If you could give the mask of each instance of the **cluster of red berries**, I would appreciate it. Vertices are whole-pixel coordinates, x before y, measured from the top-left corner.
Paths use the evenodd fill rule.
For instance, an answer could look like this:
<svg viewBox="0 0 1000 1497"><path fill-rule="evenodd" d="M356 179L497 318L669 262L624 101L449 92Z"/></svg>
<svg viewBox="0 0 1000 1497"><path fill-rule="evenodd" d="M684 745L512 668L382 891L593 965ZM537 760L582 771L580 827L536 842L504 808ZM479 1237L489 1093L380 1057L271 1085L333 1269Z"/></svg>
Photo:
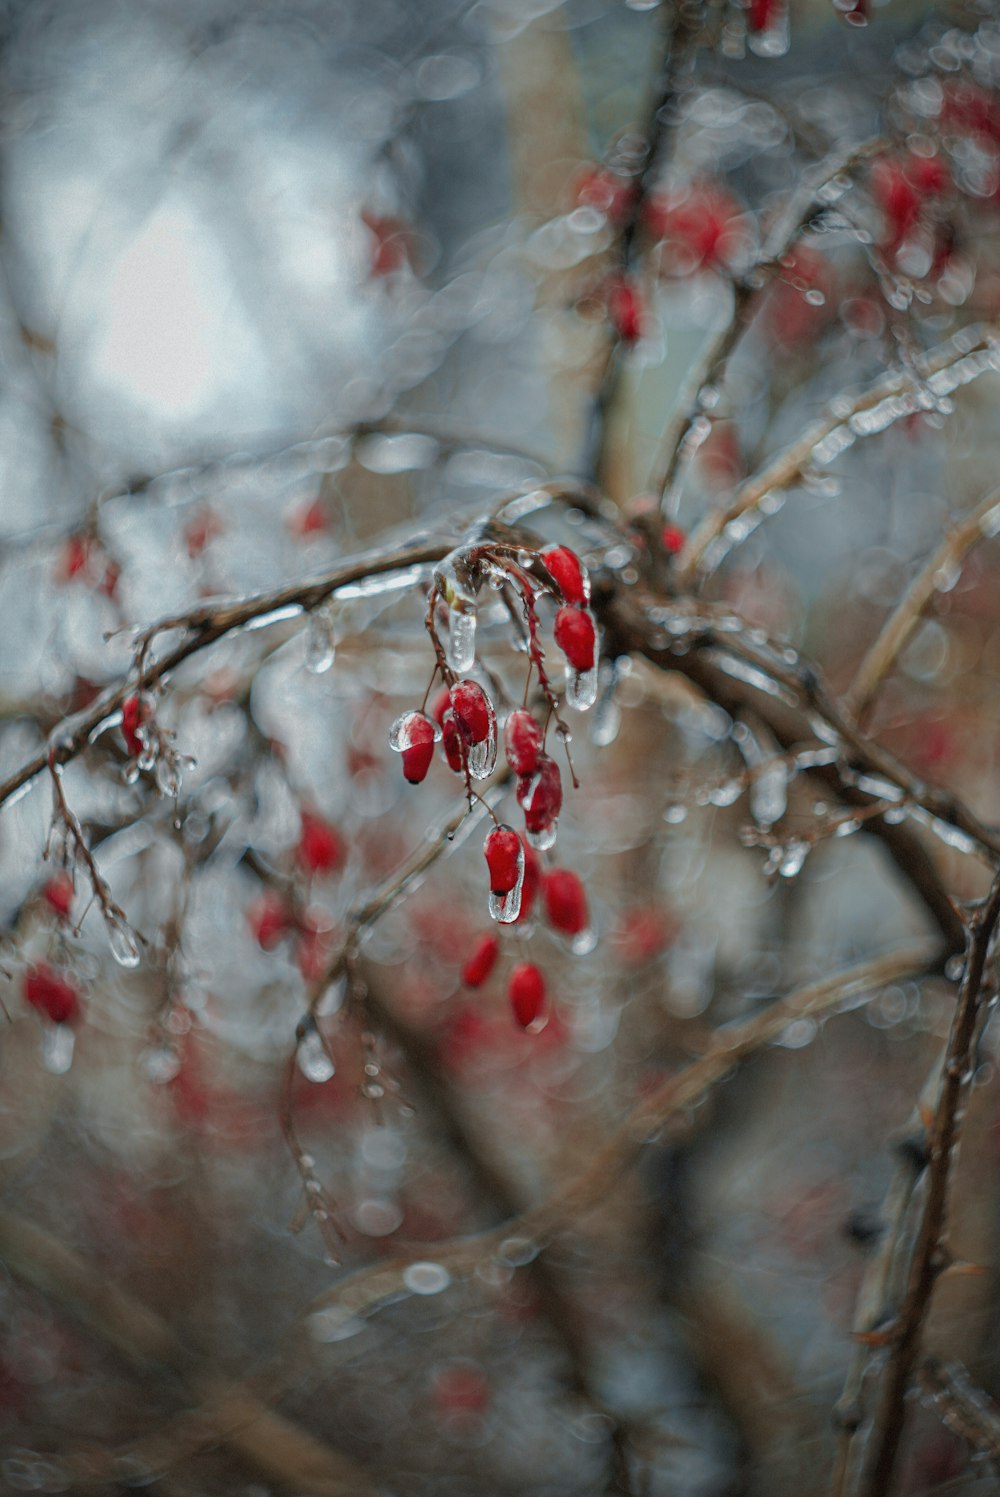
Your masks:
<svg viewBox="0 0 1000 1497"><path fill-rule="evenodd" d="M533 857L533 875L529 899L522 899L519 920L527 918L540 887L547 921L553 929L571 938L582 936L589 927L589 913L585 889L577 874L567 869L555 868L542 873L537 857ZM533 963L519 963L510 973L507 990L512 1012L517 1022L525 1029L538 1024L545 1012L547 993L545 980L539 968ZM495 968L500 952L498 936L488 933L477 942L462 968L462 982L466 987L477 989L485 984ZM493 878L493 863L489 868Z"/></svg>
<svg viewBox="0 0 1000 1497"><path fill-rule="evenodd" d="M248 912L251 931L263 951L273 951L285 938L293 938L296 963L306 981L318 980L325 970L331 943L331 934L318 914L300 909L290 897L271 888L252 904ZM341 869L346 859L346 849L340 834L333 825L313 812L305 810L300 813L300 835L294 851L295 861L302 872L309 877L327 876Z"/></svg>

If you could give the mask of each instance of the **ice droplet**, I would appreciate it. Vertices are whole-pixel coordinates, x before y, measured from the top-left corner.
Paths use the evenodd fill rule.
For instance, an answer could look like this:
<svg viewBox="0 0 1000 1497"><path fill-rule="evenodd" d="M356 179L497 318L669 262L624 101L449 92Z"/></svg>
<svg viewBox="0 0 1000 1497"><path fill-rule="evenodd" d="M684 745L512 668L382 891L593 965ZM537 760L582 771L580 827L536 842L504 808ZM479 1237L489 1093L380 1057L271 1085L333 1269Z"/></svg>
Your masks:
<svg viewBox="0 0 1000 1497"><path fill-rule="evenodd" d="M462 608L452 607L449 614L449 629L446 653L450 667L457 673L463 675L472 669L475 661L477 613L474 605L465 604Z"/></svg>
<svg viewBox="0 0 1000 1497"><path fill-rule="evenodd" d="M960 955L956 955L949 958L945 964L944 973L948 981L953 982L959 982L964 974L965 966L965 957Z"/></svg>
<svg viewBox="0 0 1000 1497"><path fill-rule="evenodd" d="M105 919L111 953L115 961L124 968L132 969L138 966L140 961L138 945L134 933L121 915L112 912L105 915Z"/></svg>
<svg viewBox="0 0 1000 1497"><path fill-rule="evenodd" d="M554 819L550 824L538 831L526 831L525 836L529 844L537 851L548 851L555 845L557 837L557 823Z"/></svg>
<svg viewBox="0 0 1000 1497"><path fill-rule="evenodd" d="M768 828L781 819L787 807L787 789L788 777L787 768L783 760L778 759L771 762L757 774L751 782L749 803L752 817L759 826Z"/></svg>
<svg viewBox="0 0 1000 1497"><path fill-rule="evenodd" d="M167 1084L178 1075L181 1069L181 1058L177 1050L172 1045L156 1045L146 1049L140 1057L140 1063L148 1079L158 1085Z"/></svg>
<svg viewBox="0 0 1000 1497"><path fill-rule="evenodd" d="M169 752L161 756L157 762L155 772L155 783L160 794L166 797L176 797L179 793L182 781L180 762L175 753Z"/></svg>
<svg viewBox="0 0 1000 1497"><path fill-rule="evenodd" d="M408 1265L403 1274L403 1282L410 1292L421 1295L432 1295L442 1292L451 1282L451 1276L443 1265L427 1261L420 1261Z"/></svg>
<svg viewBox="0 0 1000 1497"><path fill-rule="evenodd" d="M311 673L317 675L323 674L330 670L334 662L336 646L335 633L332 616L327 608L319 608L312 613L307 630L305 648L305 667Z"/></svg>
<svg viewBox="0 0 1000 1497"><path fill-rule="evenodd" d="M298 1045L296 1058L299 1069L308 1081L319 1084L329 1081L335 1073L335 1065L324 1045L318 1030L315 1024L311 1023Z"/></svg>
<svg viewBox="0 0 1000 1497"><path fill-rule="evenodd" d="M486 779L492 774L496 764L497 754L497 725L495 712L490 703L489 712L489 730L486 738L479 743L469 746L467 752L467 760L469 771L472 777L479 780Z"/></svg>
<svg viewBox="0 0 1000 1497"><path fill-rule="evenodd" d="M75 1035L70 1025L62 1023L46 1026L42 1033L41 1048L41 1058L44 1069L53 1075L65 1075L71 1068L75 1046Z"/></svg>
<svg viewBox="0 0 1000 1497"><path fill-rule="evenodd" d="M809 851L809 844L799 839L795 839L787 844L784 848L778 868L779 875L786 878L794 878L801 870Z"/></svg>
<svg viewBox="0 0 1000 1497"><path fill-rule="evenodd" d="M598 671L596 659L595 663L589 670L581 672L576 670L566 661L565 690L566 704L575 710L584 711L592 707L597 698L598 682Z"/></svg>
<svg viewBox="0 0 1000 1497"><path fill-rule="evenodd" d="M749 49L755 56L769 58L784 56L788 52L790 41L790 30L787 9L782 5L776 9L776 15L766 27L748 33L747 42Z"/></svg>

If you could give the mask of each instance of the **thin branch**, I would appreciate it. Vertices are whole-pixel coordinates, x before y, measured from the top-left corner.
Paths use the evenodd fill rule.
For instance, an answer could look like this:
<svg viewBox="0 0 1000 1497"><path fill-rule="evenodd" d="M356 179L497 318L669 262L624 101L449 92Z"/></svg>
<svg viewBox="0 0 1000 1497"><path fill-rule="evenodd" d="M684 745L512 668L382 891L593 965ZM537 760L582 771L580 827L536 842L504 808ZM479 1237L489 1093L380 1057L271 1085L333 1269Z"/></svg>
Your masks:
<svg viewBox="0 0 1000 1497"><path fill-rule="evenodd" d="M41 1229L9 1212L0 1212L0 1259L11 1273L66 1309L118 1351L133 1366L147 1370L169 1370L185 1382L201 1406L201 1414L225 1444L259 1473L288 1490L316 1492L321 1497L359 1497L376 1492L373 1478L358 1462L326 1445L267 1406L248 1388L230 1381L183 1346L166 1323L103 1276L94 1272L78 1255Z"/></svg>
<svg viewBox="0 0 1000 1497"><path fill-rule="evenodd" d="M994 522L1000 529L1000 489L995 489L956 524L909 586L864 658L844 699L846 706L858 722L862 723L878 688L909 639L921 618L937 594L953 583L965 557L978 541L991 534Z"/></svg>
<svg viewBox="0 0 1000 1497"><path fill-rule="evenodd" d="M649 491L660 496L662 512L676 514L685 471L698 446L691 440L699 418L707 411L701 393L708 387L716 386L732 353L746 331L769 283L775 278L793 245L828 203L831 185L837 177L851 172L886 148L888 142L881 136L828 155L812 169L767 230L760 256L750 271L733 282L733 308L728 322L713 335L687 383L679 407L664 431L659 444L648 486Z"/></svg>
<svg viewBox="0 0 1000 1497"><path fill-rule="evenodd" d="M892 1329L891 1342L859 1497L879 1497L889 1490L905 1422L905 1402L919 1352L922 1330L936 1281L948 1262L945 1234L951 1182L961 1129L961 1107L972 1080L974 1042L986 1005L984 981L990 945L1000 917L1000 874L996 875L986 900L978 907L971 921L966 963L945 1052L940 1095L929 1132L926 1188L919 1209L915 1244L904 1300Z"/></svg>
<svg viewBox="0 0 1000 1497"><path fill-rule="evenodd" d="M917 377L908 369L897 369L878 378L852 397L840 396L830 403L824 415L806 429L802 435L738 488L729 504L707 515L691 534L678 557L675 574L679 590L694 588L699 576L711 570L728 550L753 529L752 514L768 496L777 494L796 482L813 462L831 459L858 436L876 434L905 415L933 407L934 399L951 393L957 385L996 369L997 324L989 323L963 329L916 361ZM930 386L929 393L922 388L921 381Z"/></svg>
<svg viewBox="0 0 1000 1497"><path fill-rule="evenodd" d="M528 1261L559 1237L573 1230L583 1214L606 1202L621 1174L637 1160L646 1144L660 1138L742 1062L779 1038L790 1023L803 1018L816 1020L887 985L925 973L934 951L925 945L908 947L845 970L819 982L805 986L748 1019L715 1032L706 1053L632 1107L596 1158L534 1208L489 1232L428 1246L425 1254L452 1279L465 1279L497 1258L514 1266ZM349 1275L310 1307L312 1313L326 1312L347 1319L372 1313L381 1306L411 1293L406 1272L426 1255L416 1250Z"/></svg>
<svg viewBox="0 0 1000 1497"><path fill-rule="evenodd" d="M241 601L208 603L161 622L141 637L147 646L157 633L182 628L186 635L169 653L104 691L84 712L64 721L53 731L51 745L40 752L0 784L0 806L33 781L50 764L61 767L79 755L105 720L120 709L127 696L157 686L184 662L232 632L288 609L310 612L340 590L371 578L397 573L421 572L447 556L451 546L445 541L422 539L410 543L369 552L342 563L309 582L296 581Z"/></svg>

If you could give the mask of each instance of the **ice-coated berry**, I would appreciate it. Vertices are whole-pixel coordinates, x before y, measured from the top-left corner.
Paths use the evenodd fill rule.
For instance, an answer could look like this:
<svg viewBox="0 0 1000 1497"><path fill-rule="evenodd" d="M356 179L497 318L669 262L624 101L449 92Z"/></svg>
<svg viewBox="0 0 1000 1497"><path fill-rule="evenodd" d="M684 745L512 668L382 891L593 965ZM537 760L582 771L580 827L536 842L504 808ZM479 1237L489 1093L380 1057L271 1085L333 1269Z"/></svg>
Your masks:
<svg viewBox="0 0 1000 1497"><path fill-rule="evenodd" d="M465 986L475 988L482 986L488 979L496 963L499 951L499 939L494 935L488 935L481 938L472 951L462 970L462 981Z"/></svg>
<svg viewBox="0 0 1000 1497"><path fill-rule="evenodd" d="M484 844L484 852L489 870L491 893L499 895L506 894L517 886L522 870L521 842L516 832L507 827L499 826L489 831Z"/></svg>
<svg viewBox="0 0 1000 1497"><path fill-rule="evenodd" d="M569 548L564 546L555 546L542 552L542 560L550 574L558 585L564 601L569 604L585 605L589 597L589 583L586 571L576 554Z"/></svg>
<svg viewBox="0 0 1000 1497"><path fill-rule="evenodd" d="M554 633L556 642L573 668L583 674L593 668L596 655L596 632L594 622L589 612L577 607L567 606L559 610L555 618Z"/></svg>
<svg viewBox="0 0 1000 1497"><path fill-rule="evenodd" d="M542 730L529 711L517 708L508 718L504 733L504 744L507 761L514 773L520 775L532 775L537 768L539 757L543 749Z"/></svg>

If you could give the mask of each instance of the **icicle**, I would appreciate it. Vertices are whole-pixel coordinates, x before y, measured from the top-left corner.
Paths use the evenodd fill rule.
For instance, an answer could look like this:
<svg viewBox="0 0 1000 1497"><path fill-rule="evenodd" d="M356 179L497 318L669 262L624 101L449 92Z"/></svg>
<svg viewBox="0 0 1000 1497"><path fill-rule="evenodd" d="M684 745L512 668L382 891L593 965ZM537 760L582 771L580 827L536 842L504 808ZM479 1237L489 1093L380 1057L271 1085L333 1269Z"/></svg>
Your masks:
<svg viewBox="0 0 1000 1497"><path fill-rule="evenodd" d="M336 646L334 626L332 616L327 608L319 608L312 613L307 630L305 648L305 666L310 673L318 675L326 673L333 666Z"/></svg>
<svg viewBox="0 0 1000 1497"><path fill-rule="evenodd" d="M111 953L115 961L124 968L132 969L138 966L140 959L137 941L130 927L121 915L112 912L105 914L105 920Z"/></svg>
<svg viewBox="0 0 1000 1497"><path fill-rule="evenodd" d="M60 1023L46 1026L42 1034L41 1057L45 1070L54 1075L62 1075L68 1073L72 1064L75 1047L75 1034L69 1024Z"/></svg>
<svg viewBox="0 0 1000 1497"><path fill-rule="evenodd" d="M588 671L576 671L567 660L565 675L565 697L567 705L576 710L584 711L592 707L597 698L598 682L598 667L596 661Z"/></svg>
<svg viewBox="0 0 1000 1497"><path fill-rule="evenodd" d="M299 1069L307 1080L319 1084L329 1081L335 1075L335 1066L323 1043L322 1039L314 1023L310 1023L297 1048L296 1058Z"/></svg>

